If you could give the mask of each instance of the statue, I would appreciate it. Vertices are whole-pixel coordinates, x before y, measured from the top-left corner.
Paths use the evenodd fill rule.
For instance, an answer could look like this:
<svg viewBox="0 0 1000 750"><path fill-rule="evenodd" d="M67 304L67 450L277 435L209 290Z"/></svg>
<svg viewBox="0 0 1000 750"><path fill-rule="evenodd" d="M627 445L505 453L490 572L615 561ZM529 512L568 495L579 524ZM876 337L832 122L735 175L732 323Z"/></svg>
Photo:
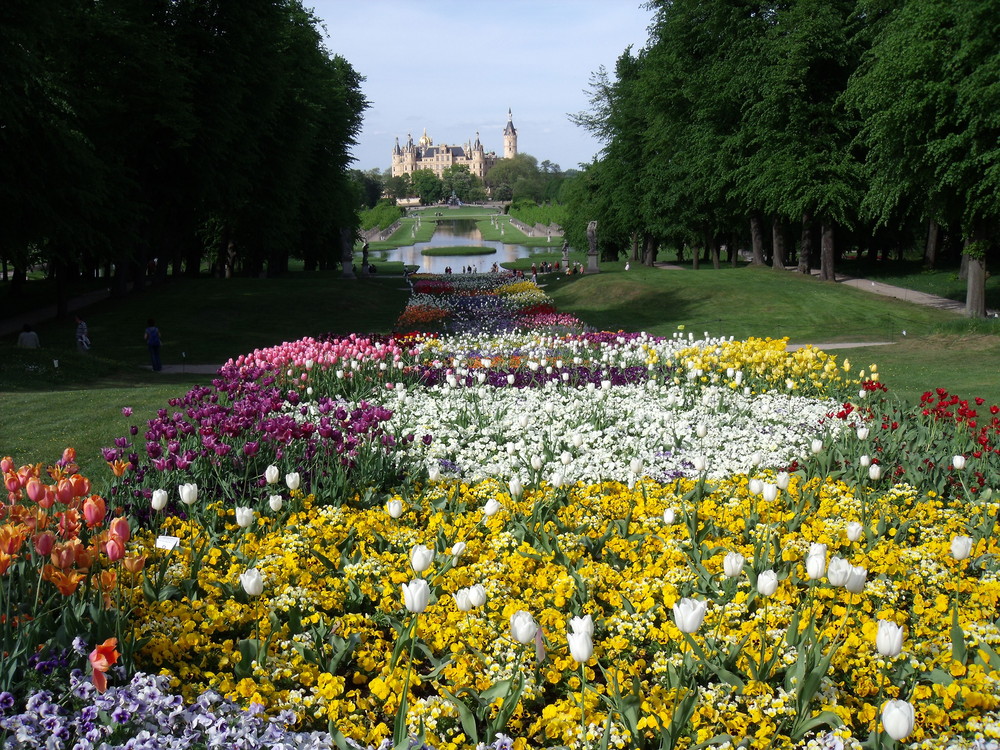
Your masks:
<svg viewBox="0 0 1000 750"><path fill-rule="evenodd" d="M367 241L363 243L362 252L362 276L367 276L369 273L369 264L368 260L369 252L369 245Z"/></svg>
<svg viewBox="0 0 1000 750"><path fill-rule="evenodd" d="M564 264L568 265L569 261L569 251L568 240L564 240L562 247L562 260Z"/></svg>
<svg viewBox="0 0 1000 750"><path fill-rule="evenodd" d="M349 228L344 227L340 231L342 277L350 279L357 278L352 268L353 262L354 232Z"/></svg>
<svg viewBox="0 0 1000 750"><path fill-rule="evenodd" d="M597 241L597 221L590 221L587 228L588 246L589 244L588 255L588 261L586 273L599 273Z"/></svg>

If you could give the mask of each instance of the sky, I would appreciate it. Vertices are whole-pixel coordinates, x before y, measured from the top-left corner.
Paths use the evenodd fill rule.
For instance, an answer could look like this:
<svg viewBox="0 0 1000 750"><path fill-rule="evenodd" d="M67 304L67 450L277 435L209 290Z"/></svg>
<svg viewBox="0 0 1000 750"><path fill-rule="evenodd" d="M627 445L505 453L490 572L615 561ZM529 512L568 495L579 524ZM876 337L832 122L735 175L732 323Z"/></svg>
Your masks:
<svg viewBox="0 0 1000 750"><path fill-rule="evenodd" d="M462 145L478 136L487 151L504 152L502 135L510 108L518 137L518 151L569 170L592 160L602 146L591 134L569 121L567 114L589 110L589 82L602 65L612 74L618 57L631 45L634 52L646 45L651 13L641 7L641 0L467 0L463 3L435 0L303 0L326 26L328 51L343 56L365 80L361 87L371 106L365 111L362 131L353 150L356 169L388 169L397 136L402 145L410 133L416 141L426 129L435 144Z"/></svg>

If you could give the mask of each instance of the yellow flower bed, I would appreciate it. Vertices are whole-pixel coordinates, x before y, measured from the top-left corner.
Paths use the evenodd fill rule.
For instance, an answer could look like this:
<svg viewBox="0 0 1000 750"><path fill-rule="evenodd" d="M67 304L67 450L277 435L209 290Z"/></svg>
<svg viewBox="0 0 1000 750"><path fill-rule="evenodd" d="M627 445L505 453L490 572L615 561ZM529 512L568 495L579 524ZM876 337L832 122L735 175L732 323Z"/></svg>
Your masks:
<svg viewBox="0 0 1000 750"><path fill-rule="evenodd" d="M523 694L505 729L523 748L571 744L580 734L581 674L565 643L571 616L593 615L595 652L586 665L586 720L594 739L610 727L610 747L629 747L631 730L657 737L686 693L677 674L693 664L696 694L688 724L698 742L723 734L754 748L794 745L789 735L796 718L794 665L811 643L834 656L807 714L830 711L844 723L843 736L863 738L875 727L881 703L911 685L918 718L912 742L974 729L979 718L1000 708L1000 630L995 623L1000 597L995 538L980 540L969 559L958 563L948 551L952 536L965 533L963 512L904 484L868 497L841 483L800 482L796 475L773 502L749 493L747 476L702 487L687 479L666 486L649 482L529 489L516 502L499 482L429 484L416 497L399 497L407 511L396 521L380 508L320 507L312 497L295 496L292 512L279 523L265 517L244 531L218 508L227 528L214 536L191 521L167 521L160 531L180 537L180 548L169 554L145 542L156 601L138 604L137 635L147 640L139 664L168 674L188 701L211 687L242 703L297 711L304 725L325 728L329 722L348 738L376 745L390 735L408 672L408 722L414 735L422 725L430 745L457 749L472 746L451 696L459 696L480 720L497 714L502 697L477 705L476 696L503 680L523 680ZM413 617L404 609L400 586L414 578L408 555L416 543L436 550L435 562L422 576L431 584L430 605L418 616L412 673L405 647L392 662L398 637ZM803 560L812 542L868 570L867 586L857 595L807 577ZM674 623L672 607L683 596L710 602L699 632L686 639ZM885 660L874 649L878 619L888 619L906 628L902 655ZM543 643L522 645L510 638L509 619L517 610L529 611L542 628ZM459 612L453 592L477 583L486 587L486 605ZM625 696L638 689L639 720L632 730L615 706L615 685ZM264 577L264 595L251 599L241 589L239 575L253 565ZM778 589L769 599L756 594L752 578L767 568L778 572ZM723 558L734 550L747 558L747 573L729 580L723 576ZM953 659L953 611L969 653L960 661ZM869 538L848 542L846 523L867 520ZM481 509L491 499L500 500L502 510L487 518ZM739 678L740 687L725 679L709 661ZM664 510L675 509L676 523L664 523ZM460 556L450 554L458 541L466 545Z"/></svg>

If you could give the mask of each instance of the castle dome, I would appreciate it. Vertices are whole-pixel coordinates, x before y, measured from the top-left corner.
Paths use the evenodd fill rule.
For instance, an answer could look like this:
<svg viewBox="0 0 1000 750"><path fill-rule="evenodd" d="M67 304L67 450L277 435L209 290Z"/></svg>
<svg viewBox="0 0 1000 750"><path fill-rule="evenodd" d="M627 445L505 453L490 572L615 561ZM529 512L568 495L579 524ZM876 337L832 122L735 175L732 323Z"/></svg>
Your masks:
<svg viewBox="0 0 1000 750"><path fill-rule="evenodd" d="M433 145L433 140L428 136L426 128L424 128L423 134L419 140L418 144L421 148L425 148L429 147Z"/></svg>

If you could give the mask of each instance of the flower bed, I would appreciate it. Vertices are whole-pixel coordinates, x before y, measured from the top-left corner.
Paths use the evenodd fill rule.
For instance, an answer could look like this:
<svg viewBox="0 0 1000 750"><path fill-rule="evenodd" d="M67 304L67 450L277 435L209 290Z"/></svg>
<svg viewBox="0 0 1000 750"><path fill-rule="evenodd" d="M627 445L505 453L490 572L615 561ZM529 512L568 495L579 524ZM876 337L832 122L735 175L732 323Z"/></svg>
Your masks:
<svg viewBox="0 0 1000 750"><path fill-rule="evenodd" d="M995 534L998 506L988 482L998 472L998 410L933 391L914 409L889 400L871 366L864 372L812 348L786 353L783 342L584 332L527 330L514 324L518 311L557 317L537 288L494 274L417 278L415 299L442 312L448 333L295 341L232 360L208 388L196 388L105 451L115 474L102 498L73 470L71 453L49 474L3 461L8 500L0 519L5 664L0 702L0 746L122 746L369 747L498 748L889 747L897 736L909 747L987 748L1000 737L1000 565Z"/></svg>

